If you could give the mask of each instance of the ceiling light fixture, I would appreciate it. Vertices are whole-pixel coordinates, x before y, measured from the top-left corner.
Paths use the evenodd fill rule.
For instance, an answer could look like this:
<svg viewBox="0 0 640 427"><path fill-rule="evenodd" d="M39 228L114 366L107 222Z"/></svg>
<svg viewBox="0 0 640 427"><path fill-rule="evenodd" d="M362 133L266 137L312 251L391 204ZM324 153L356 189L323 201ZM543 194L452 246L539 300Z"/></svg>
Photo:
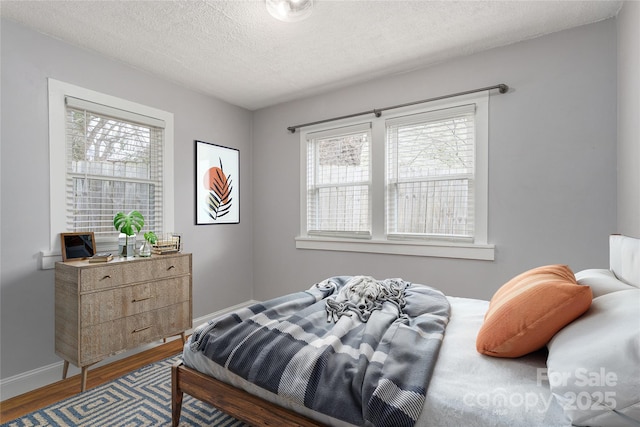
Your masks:
<svg viewBox="0 0 640 427"><path fill-rule="evenodd" d="M313 0L266 0L266 7L269 13L276 19L286 22L294 22L302 20L308 17L312 13L313 7Z"/></svg>

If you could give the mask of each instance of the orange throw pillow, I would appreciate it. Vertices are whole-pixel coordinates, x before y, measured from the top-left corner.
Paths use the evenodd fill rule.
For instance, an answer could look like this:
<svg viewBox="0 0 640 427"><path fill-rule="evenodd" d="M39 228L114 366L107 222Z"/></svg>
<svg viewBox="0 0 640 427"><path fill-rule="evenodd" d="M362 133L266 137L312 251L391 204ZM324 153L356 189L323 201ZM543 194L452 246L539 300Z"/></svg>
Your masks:
<svg viewBox="0 0 640 427"><path fill-rule="evenodd" d="M574 274L567 265L550 265L532 269L515 277L502 286L493 296L476 340L477 351L488 356L511 358L519 357L544 347L555 334L582 314L591 306L592 294L590 287L577 284Z"/></svg>

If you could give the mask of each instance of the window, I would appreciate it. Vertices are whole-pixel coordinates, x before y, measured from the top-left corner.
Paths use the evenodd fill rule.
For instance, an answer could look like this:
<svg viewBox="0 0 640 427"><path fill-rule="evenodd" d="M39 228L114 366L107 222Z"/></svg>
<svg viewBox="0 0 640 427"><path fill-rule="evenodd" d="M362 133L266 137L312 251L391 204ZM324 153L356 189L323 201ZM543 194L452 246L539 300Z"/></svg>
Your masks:
<svg viewBox="0 0 640 427"><path fill-rule="evenodd" d="M401 117L386 121L387 137L387 228L389 236L432 238L472 241L474 234L474 190L475 158L474 154L475 140L475 105L470 105Z"/></svg>
<svg viewBox="0 0 640 427"><path fill-rule="evenodd" d="M91 231L95 233L98 250L114 250L117 246L118 231L113 227L113 216L120 211L139 210L145 218L144 230L152 230L159 235L173 230L173 169L172 162L173 140L173 114L50 79L49 84L51 195L51 251L43 255L43 268L48 268L46 258L56 257L59 252L58 233Z"/></svg>
<svg viewBox="0 0 640 427"><path fill-rule="evenodd" d="M322 235L340 235L356 237L371 237L370 204L371 169L370 156L370 146L371 142L370 125L354 126L336 129L325 132L311 133L307 135L307 150L308 154L307 173L307 229L309 234Z"/></svg>
<svg viewBox="0 0 640 427"><path fill-rule="evenodd" d="M66 97L66 189L67 231L93 231L97 237L116 237L119 233L113 226L113 216L120 211L139 210L145 219L145 228L163 235L162 210L162 152L164 129L164 122L140 118L126 119L117 111L98 113L105 108L71 97Z"/></svg>
<svg viewBox="0 0 640 427"><path fill-rule="evenodd" d="M303 176L300 236L296 240L296 248L384 253L476 259L494 259L494 246L487 243L488 147L488 93L468 95L431 104L425 108L404 108L386 116L363 123L343 121L330 128L312 128L301 135L301 157Z"/></svg>

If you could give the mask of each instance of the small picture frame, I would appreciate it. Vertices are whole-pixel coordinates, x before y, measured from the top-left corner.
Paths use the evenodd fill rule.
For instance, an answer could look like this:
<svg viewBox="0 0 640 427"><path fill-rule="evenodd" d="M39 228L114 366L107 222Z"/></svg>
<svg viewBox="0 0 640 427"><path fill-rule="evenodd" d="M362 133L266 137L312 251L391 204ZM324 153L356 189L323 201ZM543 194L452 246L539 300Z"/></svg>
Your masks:
<svg viewBox="0 0 640 427"><path fill-rule="evenodd" d="M94 232L71 232L67 233L60 233L62 258L63 262L70 260L86 259L92 257L96 252L96 248Z"/></svg>

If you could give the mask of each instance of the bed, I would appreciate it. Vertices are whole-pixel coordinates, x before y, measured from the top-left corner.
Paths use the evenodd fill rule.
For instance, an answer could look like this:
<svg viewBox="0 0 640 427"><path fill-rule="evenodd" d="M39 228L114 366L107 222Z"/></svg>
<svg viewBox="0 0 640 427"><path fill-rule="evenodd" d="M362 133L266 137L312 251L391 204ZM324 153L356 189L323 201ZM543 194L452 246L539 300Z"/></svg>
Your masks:
<svg viewBox="0 0 640 427"><path fill-rule="evenodd" d="M185 345L182 360L172 367L172 424L178 427L184 392L206 402L248 424L258 426L397 426L405 425L446 427L466 425L483 426L640 426L640 239L613 234L610 238L610 268L584 270L574 274L566 265L540 266L515 277L499 289L490 301L444 296L437 289L393 279L376 282L381 294L373 308L353 299L371 279L358 276L330 278L305 291L246 308L199 326ZM295 342L311 342L329 356L319 357L305 346L285 350L276 340L282 337ZM384 320L398 329L384 332L377 321L395 312L396 318ZM291 326L289 310L296 310L305 324ZM331 361L335 358L352 359L350 366ZM312 295L311 302L298 307L304 294ZM309 319L320 318L320 306L325 318L315 326ZM349 378L344 387L335 382L337 377ZM362 339L366 344L355 345L351 339ZM266 328L272 335L259 336ZM303 370L293 372L291 364ZM328 371L317 371L322 364ZM352 408L362 402L358 411Z"/></svg>

